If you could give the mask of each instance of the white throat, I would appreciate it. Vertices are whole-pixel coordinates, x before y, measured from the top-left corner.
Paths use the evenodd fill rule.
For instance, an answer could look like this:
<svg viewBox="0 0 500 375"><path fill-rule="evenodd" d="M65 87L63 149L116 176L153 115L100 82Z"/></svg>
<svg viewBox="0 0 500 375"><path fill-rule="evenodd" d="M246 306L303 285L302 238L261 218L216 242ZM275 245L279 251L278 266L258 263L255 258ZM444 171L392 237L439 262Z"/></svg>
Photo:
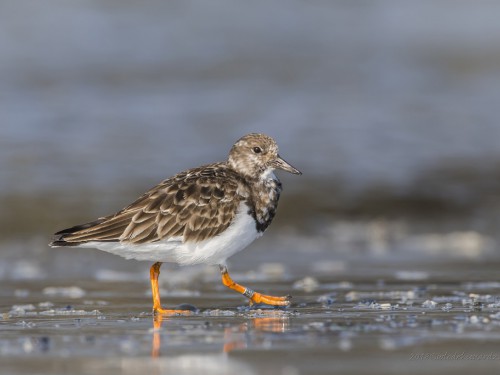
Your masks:
<svg viewBox="0 0 500 375"><path fill-rule="evenodd" d="M275 174L274 173L274 169L269 168L264 171L265 172L261 174L260 178L262 181L273 180L277 180L277 178Z"/></svg>

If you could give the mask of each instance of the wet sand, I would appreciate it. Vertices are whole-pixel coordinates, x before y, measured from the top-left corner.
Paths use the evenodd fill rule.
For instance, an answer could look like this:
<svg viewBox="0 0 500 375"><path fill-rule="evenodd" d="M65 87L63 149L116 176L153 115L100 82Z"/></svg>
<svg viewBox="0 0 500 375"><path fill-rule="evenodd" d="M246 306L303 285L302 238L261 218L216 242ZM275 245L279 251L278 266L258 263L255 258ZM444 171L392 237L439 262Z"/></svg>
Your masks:
<svg viewBox="0 0 500 375"><path fill-rule="evenodd" d="M176 316L153 319L147 282L142 281L71 280L47 281L5 281L0 287L1 314L0 360L4 374L46 374L147 373L288 374L370 373L381 374L422 373L459 374L497 369L500 359L500 282L495 280L497 262L449 264L445 267L426 265L425 272L408 270L409 264L359 263L355 272L342 271L329 276L326 272L315 277L300 274L266 275L239 274L241 281L258 290L277 295L292 293L294 297L290 308L281 309L259 306L249 307L244 298L226 289L217 282L194 282L192 286L173 289L170 285L163 289L163 304L169 307L187 303L195 306L199 310L190 316ZM169 278L167 272L160 277Z"/></svg>

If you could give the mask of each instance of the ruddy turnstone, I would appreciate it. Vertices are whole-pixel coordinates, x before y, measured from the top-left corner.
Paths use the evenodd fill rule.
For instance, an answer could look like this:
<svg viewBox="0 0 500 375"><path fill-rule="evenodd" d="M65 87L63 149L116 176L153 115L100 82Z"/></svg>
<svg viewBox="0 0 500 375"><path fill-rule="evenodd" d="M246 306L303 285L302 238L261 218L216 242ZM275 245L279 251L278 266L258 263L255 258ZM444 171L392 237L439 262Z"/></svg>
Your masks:
<svg viewBox="0 0 500 375"><path fill-rule="evenodd" d="M268 135L252 133L242 137L231 148L227 161L210 164L187 170L165 180L148 191L134 202L116 213L90 222L59 231L55 234L50 246L55 247L65 246L95 248L130 259L142 260L155 262L150 269L150 278L153 296L153 312L157 314L188 313L184 310L169 310L161 308L158 281L162 262L171 262L183 265L206 264L219 264L223 285L244 295L253 302L279 306L289 305L289 296L279 297L261 294L234 282L229 275L225 262L227 258L246 247L267 229L275 215L282 186L273 171L279 169L295 174L302 174L279 156L277 143Z"/></svg>

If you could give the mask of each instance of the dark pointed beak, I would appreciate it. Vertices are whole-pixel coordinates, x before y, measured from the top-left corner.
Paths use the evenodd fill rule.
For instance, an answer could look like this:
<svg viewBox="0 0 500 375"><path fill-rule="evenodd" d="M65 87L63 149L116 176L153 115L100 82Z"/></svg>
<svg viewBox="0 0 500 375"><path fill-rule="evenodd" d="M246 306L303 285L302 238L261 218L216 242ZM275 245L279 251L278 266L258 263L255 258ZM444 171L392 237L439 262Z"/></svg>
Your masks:
<svg viewBox="0 0 500 375"><path fill-rule="evenodd" d="M303 173L291 165L278 155L278 157L276 158L272 164L276 169L280 169L287 172L294 174L300 175Z"/></svg>

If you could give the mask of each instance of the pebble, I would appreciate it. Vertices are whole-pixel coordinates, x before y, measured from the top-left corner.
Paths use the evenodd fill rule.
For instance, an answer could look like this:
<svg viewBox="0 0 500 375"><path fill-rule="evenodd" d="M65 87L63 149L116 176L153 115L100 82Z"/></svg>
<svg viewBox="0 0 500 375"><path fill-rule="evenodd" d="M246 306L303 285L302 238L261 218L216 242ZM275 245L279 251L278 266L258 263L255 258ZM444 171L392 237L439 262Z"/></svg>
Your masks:
<svg viewBox="0 0 500 375"><path fill-rule="evenodd" d="M431 309L435 309L437 306L439 304L431 300L427 300L421 304L423 308Z"/></svg>
<svg viewBox="0 0 500 375"><path fill-rule="evenodd" d="M315 278L308 276L304 278L296 281L293 285L293 289L300 290L302 290L306 292L310 292L314 291L318 288L320 284L319 283Z"/></svg>

